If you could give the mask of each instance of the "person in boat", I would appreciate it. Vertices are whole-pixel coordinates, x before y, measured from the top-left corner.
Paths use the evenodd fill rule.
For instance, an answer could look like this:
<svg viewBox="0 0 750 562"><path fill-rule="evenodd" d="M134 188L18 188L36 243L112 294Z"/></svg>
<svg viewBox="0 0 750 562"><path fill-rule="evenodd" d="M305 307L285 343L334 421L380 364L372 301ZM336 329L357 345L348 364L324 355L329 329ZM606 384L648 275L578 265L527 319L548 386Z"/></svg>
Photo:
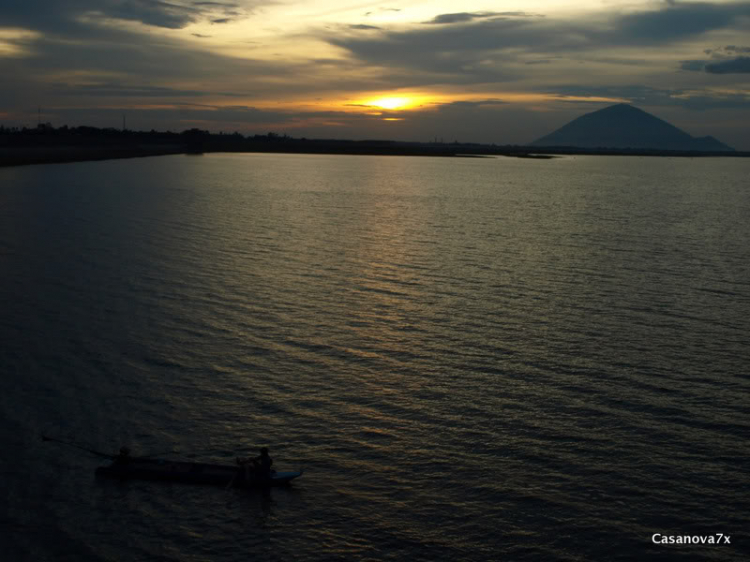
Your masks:
<svg viewBox="0 0 750 562"><path fill-rule="evenodd" d="M114 456L114 463L120 465L126 465L130 460L130 449L125 446L120 448L118 455Z"/></svg>
<svg viewBox="0 0 750 562"><path fill-rule="evenodd" d="M259 480L266 480L270 479L273 472L271 468L273 461L269 454L268 448L264 447L260 449L260 455L254 458L237 458L236 462L238 466L239 473L239 477L246 482L251 482Z"/></svg>
<svg viewBox="0 0 750 562"><path fill-rule="evenodd" d="M271 478L273 461L269 454L269 451L267 447L262 447L260 450L260 455L254 459L256 469L256 473L259 478L264 480L268 480Z"/></svg>

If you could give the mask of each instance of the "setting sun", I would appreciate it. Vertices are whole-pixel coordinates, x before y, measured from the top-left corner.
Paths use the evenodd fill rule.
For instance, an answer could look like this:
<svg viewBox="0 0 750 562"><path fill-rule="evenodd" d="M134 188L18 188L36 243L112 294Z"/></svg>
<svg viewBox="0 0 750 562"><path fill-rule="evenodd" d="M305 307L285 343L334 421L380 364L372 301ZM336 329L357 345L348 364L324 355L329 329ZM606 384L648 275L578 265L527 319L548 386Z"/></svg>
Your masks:
<svg viewBox="0 0 750 562"><path fill-rule="evenodd" d="M374 106L383 109L391 110L404 109L408 107L412 102L411 98L403 97L384 97L367 102L367 105Z"/></svg>

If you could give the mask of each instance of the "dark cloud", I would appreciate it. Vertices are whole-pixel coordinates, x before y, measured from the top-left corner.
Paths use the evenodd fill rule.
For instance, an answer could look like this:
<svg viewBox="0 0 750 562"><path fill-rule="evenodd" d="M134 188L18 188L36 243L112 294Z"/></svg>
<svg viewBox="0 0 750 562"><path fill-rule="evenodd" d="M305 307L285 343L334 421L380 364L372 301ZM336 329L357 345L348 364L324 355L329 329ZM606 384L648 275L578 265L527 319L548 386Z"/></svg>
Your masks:
<svg viewBox="0 0 750 562"><path fill-rule="evenodd" d="M725 46L711 49L705 49L703 52L707 55L709 55L715 58L719 58L729 56L733 56L739 54L750 53L750 47L744 46L730 45Z"/></svg>
<svg viewBox="0 0 750 562"><path fill-rule="evenodd" d="M207 1L200 2L193 2L193 6L208 6L233 9L241 7L238 4Z"/></svg>
<svg viewBox="0 0 750 562"><path fill-rule="evenodd" d="M236 94L214 91L206 91L181 89L148 85L131 85L119 83L74 84L62 83L53 85L51 90L55 95L78 96L112 97L125 98L131 97L140 98L163 98L167 99L185 97L222 96L240 96Z"/></svg>
<svg viewBox="0 0 750 562"><path fill-rule="evenodd" d="M21 0L0 3L0 19L4 26L12 26L64 35L72 35L93 24L80 21L82 16L94 16L140 22L146 25L172 29L181 29L193 23L215 19L220 17L237 18L246 17L250 14L236 9L240 6L234 3L210 2L188 2L184 0L161 1L163 0Z"/></svg>
<svg viewBox="0 0 750 562"><path fill-rule="evenodd" d="M456 13L443 14L436 16L431 20L424 22L426 24L449 24L470 22L478 19L491 18L495 18L505 16L526 16L525 12L505 12L501 13L493 12L476 12L474 13L464 12Z"/></svg>
<svg viewBox="0 0 750 562"><path fill-rule="evenodd" d="M151 37L139 37L124 33L110 34L108 42L95 45L71 42L62 43L50 38L42 38L34 44L35 56L23 60L26 70L25 74L42 77L48 74L84 70L93 77L98 73L105 75L113 72L138 77L143 81L152 81L192 79L198 74L205 80L218 79L224 76L226 72L243 68L257 70L265 65L251 61L234 61L209 53L190 49L163 39L150 41ZM0 58L0 72L4 67L4 61Z"/></svg>
<svg viewBox="0 0 750 562"><path fill-rule="evenodd" d="M696 92L691 92L683 94L672 103L663 105L671 105L677 107L700 111L723 109L744 110L750 110L750 101L745 94L723 94L719 95L713 94L703 94Z"/></svg>
<svg viewBox="0 0 750 562"><path fill-rule="evenodd" d="M686 60L680 62L680 69L688 71L699 72L703 71L706 65L706 61L702 60Z"/></svg>
<svg viewBox="0 0 750 562"><path fill-rule="evenodd" d="M151 1L145 0L127 0L120 2L101 2L98 7L92 7L93 11L97 11L106 17L135 21L154 26L175 29L180 29L196 21L200 13L199 8L155 0Z"/></svg>
<svg viewBox="0 0 750 562"><path fill-rule="evenodd" d="M561 97L624 99L640 105L660 105L664 101L668 100L673 91L639 85L598 86L569 84L559 84L547 87L542 90L546 93ZM598 104L605 102L592 102Z"/></svg>
<svg viewBox="0 0 750 562"><path fill-rule="evenodd" d="M489 99L469 101L456 101L444 103L434 103L430 105L439 107L443 111L447 111L471 109L486 108L494 106L506 106L509 102L497 99Z"/></svg>
<svg viewBox="0 0 750 562"><path fill-rule="evenodd" d="M337 59L300 61L296 60L258 60L220 55L158 34L136 33L110 28L87 27L81 28L78 41L61 41L59 35L44 34L22 45L29 52L23 57L0 57L0 76L13 76L0 87L0 108L7 111L30 104L51 105L63 96L67 103L76 103L76 95L86 100L81 103L93 108L97 98L106 99L106 103L151 104L156 98L162 103L210 96L237 96L274 98L279 91L304 88L313 97L318 91L361 91L374 88L372 79L358 77L359 65ZM306 83L301 77L313 76L316 80Z"/></svg>
<svg viewBox="0 0 750 562"><path fill-rule="evenodd" d="M474 80L478 72L468 68L487 58L489 53L503 47L501 43L513 41L512 37L527 27L525 20L491 20L472 25L430 26L415 30L401 31L386 31L378 35L344 37L321 37L329 42L350 52L354 58L365 64L388 68L392 75L400 69L413 75L415 70L421 75L412 77L416 80L438 80L437 75L455 75L451 81ZM481 74L493 73L492 69L484 69Z"/></svg>
<svg viewBox="0 0 750 562"><path fill-rule="evenodd" d="M14 76L0 88L0 107L8 108L22 106L32 97L38 104L49 105L64 95L67 100L74 100L76 96L85 97L88 104L96 104L96 98L107 98L108 104L119 98L133 104L150 103L157 98L167 102L171 99L186 99L190 97L241 95L248 97L274 95L283 84L299 85L299 75L311 74L315 70L320 71L314 63L251 60L225 56L188 47L184 43L149 34L131 34L124 32L112 32L104 39L84 42L61 41L49 36L38 38L31 47L33 56L22 58L0 57L0 76ZM337 80L316 87L327 88ZM189 88L174 84L192 84ZM362 86L358 81L352 80L353 85Z"/></svg>
<svg viewBox="0 0 750 562"><path fill-rule="evenodd" d="M710 74L739 74L750 73L750 57L741 55L745 53L750 53L750 47L731 45L712 49L705 49L704 53L710 56L710 60L688 60L680 62L680 69L690 71L704 71Z"/></svg>
<svg viewBox="0 0 750 562"><path fill-rule="evenodd" d="M127 114L128 124L133 129L150 130L150 129L180 131L197 126L210 129L217 132L221 130L241 130L245 132L266 132L269 126L282 126L286 123L293 123L295 116L277 112L261 110L250 106L237 106L221 107L198 104L177 104L171 107L164 107L149 109L116 108L82 109L49 107L44 110L57 125L85 123L96 126L110 126L120 123L123 113Z"/></svg>
<svg viewBox="0 0 750 562"><path fill-rule="evenodd" d="M739 53L750 53L750 47L744 46L740 46L730 45L725 47L724 46L724 50L728 52Z"/></svg>
<svg viewBox="0 0 750 562"><path fill-rule="evenodd" d="M750 73L750 57L741 56L731 59L705 64L705 72L712 74Z"/></svg>
<svg viewBox="0 0 750 562"><path fill-rule="evenodd" d="M621 56L602 56L586 54L580 53L582 54L576 54L575 60L580 63L592 63L623 66L634 66L644 68L649 66L649 61L644 58L631 58L620 55Z"/></svg>
<svg viewBox="0 0 750 562"><path fill-rule="evenodd" d="M402 10L398 8L380 8L379 10L366 12L364 15L367 17L375 13L392 12L399 12Z"/></svg>
<svg viewBox="0 0 750 562"><path fill-rule="evenodd" d="M735 25L744 16L750 15L750 3L746 2L726 4L699 2L683 3L669 2L662 9L625 15L616 20L616 31L619 36L641 44L662 44L677 41Z"/></svg>
<svg viewBox="0 0 750 562"><path fill-rule="evenodd" d="M662 4L655 10L578 20L543 18L523 12L464 12L440 15L427 23L451 25L431 25L399 31L388 31L377 36L320 37L348 51L357 60L365 64L394 69L398 68L430 74L443 75L443 79L462 83L467 79L493 81L515 79L519 76L508 63L526 63L525 57L532 56L536 60L563 53L576 57L587 52L612 48L661 47L701 36L706 32L735 28L743 25L750 14L750 2L724 4L671 2Z"/></svg>
<svg viewBox="0 0 750 562"><path fill-rule="evenodd" d="M379 30L382 28L375 26L363 24L357 24L355 25L349 25L349 28L357 30Z"/></svg>
<svg viewBox="0 0 750 562"><path fill-rule="evenodd" d="M508 11L504 12L477 12L471 13L467 12L443 14L437 16L431 20L424 22L426 24L445 24L466 23L483 19L511 18L516 17L522 18L537 17L544 17L538 14L533 14L521 11Z"/></svg>
<svg viewBox="0 0 750 562"><path fill-rule="evenodd" d="M682 108L694 110L725 109L739 109L750 110L750 100L743 94L719 93L696 90L656 88L639 85L609 86L560 85L548 88L545 91L551 95L581 97L601 97L613 99L623 99L640 106L647 107ZM589 104L600 105L607 102L584 102Z"/></svg>

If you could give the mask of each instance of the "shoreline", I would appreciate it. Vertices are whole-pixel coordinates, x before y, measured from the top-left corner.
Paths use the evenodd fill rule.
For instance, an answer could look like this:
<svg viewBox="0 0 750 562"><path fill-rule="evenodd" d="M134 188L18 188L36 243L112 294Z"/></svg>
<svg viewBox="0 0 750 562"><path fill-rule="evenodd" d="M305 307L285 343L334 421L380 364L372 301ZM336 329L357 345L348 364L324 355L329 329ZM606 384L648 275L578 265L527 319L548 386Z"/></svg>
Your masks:
<svg viewBox="0 0 750 562"><path fill-rule="evenodd" d="M110 160L183 154L238 153L312 154L420 156L470 158L493 157L511 157L540 160L549 160L559 156L584 155L673 157L725 157L740 158L750 156L749 152L713 153L678 151L590 149L563 148L505 147L458 145L439 145L365 143L359 142L343 143L313 142L303 143L276 143L272 144L245 143L241 146L218 146L199 148L182 145L89 146L50 146L0 147L0 168L44 164Z"/></svg>
<svg viewBox="0 0 750 562"><path fill-rule="evenodd" d="M70 146L50 147L37 147L0 148L0 168L44 164L81 162L159 156L184 153L184 147L140 147L136 146L110 147Z"/></svg>

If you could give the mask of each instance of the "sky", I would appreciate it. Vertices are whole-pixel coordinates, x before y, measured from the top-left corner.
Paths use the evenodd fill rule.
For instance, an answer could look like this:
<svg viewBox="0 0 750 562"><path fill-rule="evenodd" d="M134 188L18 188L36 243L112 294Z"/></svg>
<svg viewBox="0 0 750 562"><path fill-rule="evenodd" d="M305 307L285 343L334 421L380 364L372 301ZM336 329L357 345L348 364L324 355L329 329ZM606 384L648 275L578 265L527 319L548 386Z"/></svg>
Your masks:
<svg viewBox="0 0 750 562"><path fill-rule="evenodd" d="M697 136L712 135L737 149L750 150L750 1L616 0L462 0L384 0L268 0L1 0L0 11L0 126L35 126L39 118L54 125L92 125L132 129L181 131L192 128L247 134L279 133L297 137L525 144L583 114L616 103L631 103Z"/></svg>

